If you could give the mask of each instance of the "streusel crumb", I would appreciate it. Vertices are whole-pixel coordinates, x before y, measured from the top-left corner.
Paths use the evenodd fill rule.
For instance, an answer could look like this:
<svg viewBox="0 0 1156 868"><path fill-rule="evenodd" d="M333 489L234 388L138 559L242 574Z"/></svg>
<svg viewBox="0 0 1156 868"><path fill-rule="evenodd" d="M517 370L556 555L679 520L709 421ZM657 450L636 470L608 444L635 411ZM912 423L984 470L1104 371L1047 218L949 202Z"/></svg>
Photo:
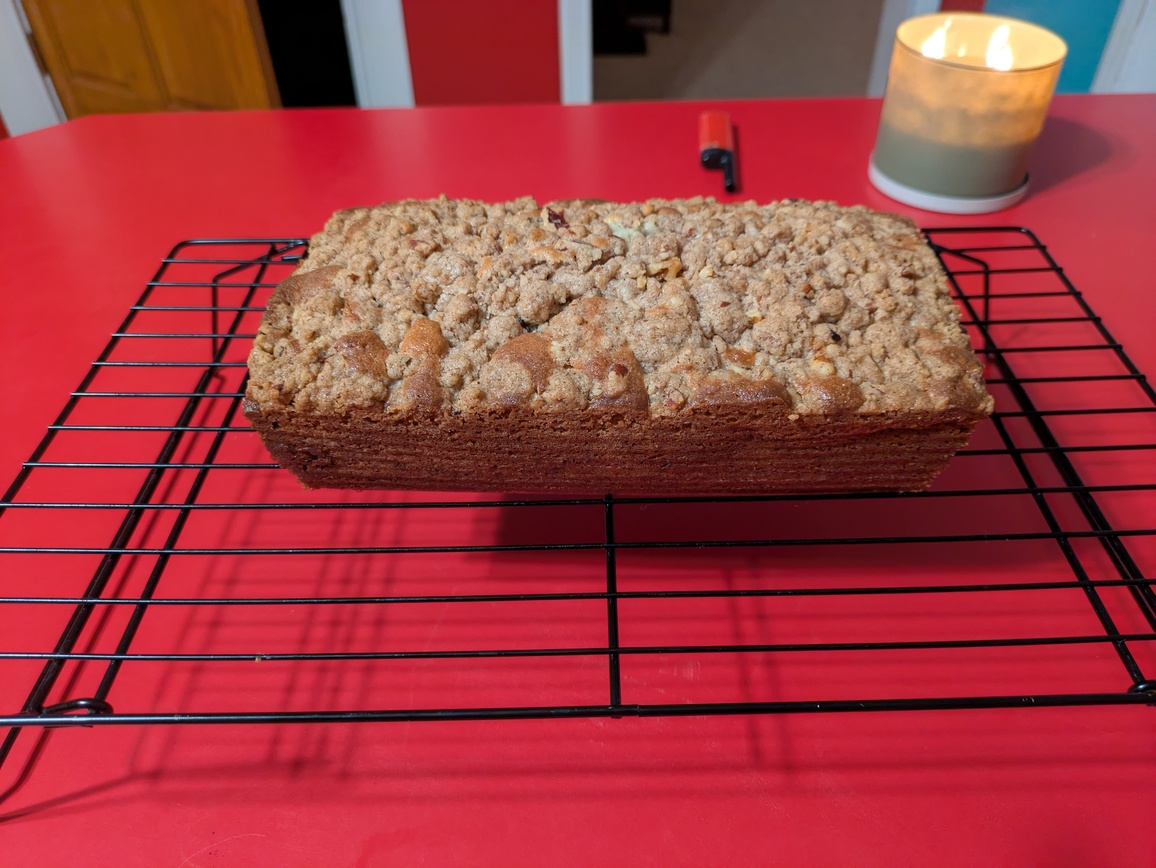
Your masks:
<svg viewBox="0 0 1156 868"><path fill-rule="evenodd" d="M702 404L769 402L799 415L954 409L990 413L991 402L938 261L911 220L856 207L788 200L763 206L694 199L618 204L579 199L540 205L530 198L496 204L441 198L341 211L310 242L308 259L276 290L250 358L251 401L324 414L352 408L400 413L467 415L515 405L549 413L588 408L668 417Z"/></svg>

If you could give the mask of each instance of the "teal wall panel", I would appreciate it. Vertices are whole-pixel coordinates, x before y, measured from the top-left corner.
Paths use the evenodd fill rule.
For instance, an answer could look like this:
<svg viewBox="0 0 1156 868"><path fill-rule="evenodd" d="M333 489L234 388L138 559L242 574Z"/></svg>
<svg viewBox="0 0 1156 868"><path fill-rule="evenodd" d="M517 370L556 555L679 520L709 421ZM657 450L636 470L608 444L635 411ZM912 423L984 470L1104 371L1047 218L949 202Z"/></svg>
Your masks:
<svg viewBox="0 0 1156 868"><path fill-rule="evenodd" d="M985 12L1021 19L1048 28L1064 39L1068 46L1068 54L1057 87L1057 93L1077 93L1089 91L1120 4L1120 0L987 0Z"/></svg>

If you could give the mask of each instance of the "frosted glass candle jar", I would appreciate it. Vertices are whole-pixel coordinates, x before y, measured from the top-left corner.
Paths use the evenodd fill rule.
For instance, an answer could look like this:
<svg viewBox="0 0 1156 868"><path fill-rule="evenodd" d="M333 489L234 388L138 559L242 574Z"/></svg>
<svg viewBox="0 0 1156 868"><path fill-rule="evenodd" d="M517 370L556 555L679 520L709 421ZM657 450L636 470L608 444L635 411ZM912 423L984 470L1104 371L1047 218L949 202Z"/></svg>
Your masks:
<svg viewBox="0 0 1156 868"><path fill-rule="evenodd" d="M979 213L1009 206L1026 194L1028 158L1042 128L1066 51L1066 44L1049 30L1013 19L975 13L942 13L905 20L897 29L876 144L869 170L870 179L884 194L911 205L950 213Z"/></svg>

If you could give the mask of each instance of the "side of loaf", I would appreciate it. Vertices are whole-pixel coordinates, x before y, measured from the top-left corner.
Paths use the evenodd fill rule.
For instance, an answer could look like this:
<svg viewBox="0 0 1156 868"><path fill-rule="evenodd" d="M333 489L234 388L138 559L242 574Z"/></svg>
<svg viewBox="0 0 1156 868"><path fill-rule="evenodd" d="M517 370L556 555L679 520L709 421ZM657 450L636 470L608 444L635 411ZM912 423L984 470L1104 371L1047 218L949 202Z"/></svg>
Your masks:
<svg viewBox="0 0 1156 868"><path fill-rule="evenodd" d="M993 407L938 260L911 220L854 207L790 200L763 206L694 199L621 204L590 200L488 203L441 198L340 211L310 243L308 257L273 291L251 353L244 412L275 459L310 487L567 492L671 495L925 490Z"/></svg>

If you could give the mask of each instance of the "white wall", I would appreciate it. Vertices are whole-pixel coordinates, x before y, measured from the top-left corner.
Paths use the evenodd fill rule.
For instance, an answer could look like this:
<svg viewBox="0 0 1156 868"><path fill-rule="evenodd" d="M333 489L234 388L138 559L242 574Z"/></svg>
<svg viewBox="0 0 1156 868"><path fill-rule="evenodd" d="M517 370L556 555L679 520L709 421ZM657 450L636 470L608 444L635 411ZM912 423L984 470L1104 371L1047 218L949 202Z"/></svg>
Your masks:
<svg viewBox="0 0 1156 868"><path fill-rule="evenodd" d="M341 0L341 4L357 105L361 107L413 107L414 98L403 12L401 0Z"/></svg>
<svg viewBox="0 0 1156 868"><path fill-rule="evenodd" d="M1121 4L1091 88L1092 93L1156 92L1156 0L1124 0Z"/></svg>

